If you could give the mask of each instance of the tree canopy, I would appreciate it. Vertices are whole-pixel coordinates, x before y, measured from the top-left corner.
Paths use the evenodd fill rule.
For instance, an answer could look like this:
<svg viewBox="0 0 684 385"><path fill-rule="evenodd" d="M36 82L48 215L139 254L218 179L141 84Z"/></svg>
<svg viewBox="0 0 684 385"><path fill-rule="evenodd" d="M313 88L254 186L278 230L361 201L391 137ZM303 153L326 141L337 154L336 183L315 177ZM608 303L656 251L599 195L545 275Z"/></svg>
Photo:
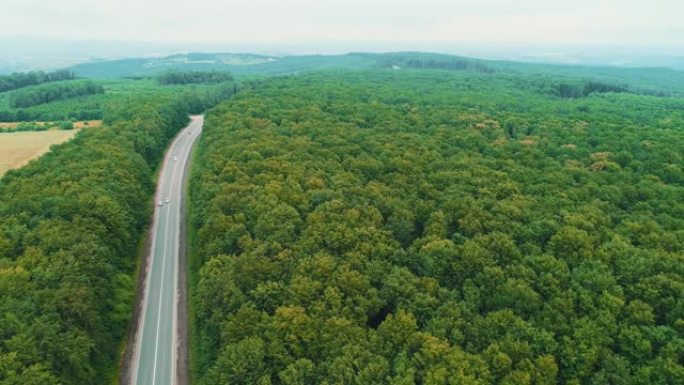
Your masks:
<svg viewBox="0 0 684 385"><path fill-rule="evenodd" d="M15 91L9 97L10 107L15 108L22 108L45 104L55 101L74 98L82 96L101 94L105 92L102 86L91 81L69 81L63 82L52 83Z"/></svg>
<svg viewBox="0 0 684 385"><path fill-rule="evenodd" d="M170 96L184 98L190 113L199 113L234 94L239 88L236 82L230 81L217 84L188 84L161 86L152 78L134 80L130 79L102 81L89 81L79 80L31 86L16 91L0 94L0 122L54 121L102 119L106 109L128 99L132 95L146 95L151 98L158 97L164 99ZM105 93L100 92L104 89Z"/></svg>
<svg viewBox="0 0 684 385"><path fill-rule="evenodd" d="M563 98L540 91L528 75L427 71L373 71L357 73L337 72L294 76L257 82L207 115L191 182L191 221L194 241L191 268L193 323L193 378L200 384L679 384L684 380L684 100L611 92L592 92L580 98Z"/></svg>
<svg viewBox="0 0 684 385"><path fill-rule="evenodd" d="M0 92L4 92L13 90L33 85L37 85L45 83L66 80L71 80L75 79L75 74L68 70L58 70L56 71L47 73L42 71L38 71L22 73L15 73L8 75L0 75Z"/></svg>
<svg viewBox="0 0 684 385"><path fill-rule="evenodd" d="M101 384L118 362L118 348L128 325L135 288L133 273L138 255L137 245L150 214L154 170L169 140L188 120L186 106L177 98L134 97L125 103L109 106L106 127L81 130L72 141L53 147L52 151L22 168L7 172L0 180L0 321L0 385Z"/></svg>
<svg viewBox="0 0 684 385"><path fill-rule="evenodd" d="M214 84L226 82L235 80L229 72L221 71L169 71L158 76L157 81L162 85L187 84Z"/></svg>

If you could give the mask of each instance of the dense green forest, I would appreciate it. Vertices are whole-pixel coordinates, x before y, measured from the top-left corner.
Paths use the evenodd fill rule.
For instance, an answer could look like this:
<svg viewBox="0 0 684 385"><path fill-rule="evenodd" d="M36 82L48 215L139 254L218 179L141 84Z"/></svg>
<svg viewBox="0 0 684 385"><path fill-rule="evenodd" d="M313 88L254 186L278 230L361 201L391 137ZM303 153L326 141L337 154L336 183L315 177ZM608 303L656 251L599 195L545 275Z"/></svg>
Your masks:
<svg viewBox="0 0 684 385"><path fill-rule="evenodd" d="M463 58L450 55L437 54L414 52L406 52L408 53L382 54L372 54L356 53L355 55L363 56L376 61L378 67L392 68L395 69L407 68L425 70L435 69L444 70L471 70L479 72L490 73L496 72L494 68L489 66L482 60Z"/></svg>
<svg viewBox="0 0 684 385"><path fill-rule="evenodd" d="M430 71L434 69L477 71L490 73L494 72L507 74L525 75L527 81L540 78L559 83L568 82L574 84L581 82L593 81L618 86L629 85L630 91L677 96L684 97L684 71L667 68L641 68L602 66L555 65L486 60L445 54L419 52L370 53L356 52L340 55L270 56L250 54L224 53L206 53L198 52L154 58L135 58L79 64L68 68L79 76L91 78L114 78L158 76L168 71L228 71L237 76L266 76L292 74L314 71L329 70L367 70L385 68L393 68L397 70L414 69Z"/></svg>
<svg viewBox="0 0 684 385"><path fill-rule="evenodd" d="M185 84L216 84L234 80L233 76L228 72L210 71L170 71L158 76L157 81L162 85Z"/></svg>
<svg viewBox="0 0 684 385"><path fill-rule="evenodd" d="M11 108L6 95L4 98L0 95L0 121L9 122L44 121L67 120L73 119L78 120L86 120L101 119L105 106L109 100L115 98L115 95L105 94L97 94L75 98L55 101L26 108Z"/></svg>
<svg viewBox="0 0 684 385"><path fill-rule="evenodd" d="M104 87L91 81L69 81L67 82L60 82L41 85L12 92L9 97L10 107L15 108L22 108L45 104L59 100L68 99L84 96L100 94L104 93Z"/></svg>
<svg viewBox="0 0 684 385"><path fill-rule="evenodd" d="M75 75L73 72L66 70L57 70L59 71L49 72L48 73L40 71L21 73L15 73L8 75L4 75L0 76L0 92L4 92L13 90L33 85L37 85L45 83L66 80L71 80L75 79Z"/></svg>
<svg viewBox="0 0 684 385"><path fill-rule="evenodd" d="M9 171L0 180L0 330L0 385L103 384L111 380L108 373L115 372L118 361L118 349L130 319L135 288L133 273L138 255L137 245L151 214L150 200L154 188L153 173L170 139L188 120L188 106L183 98L173 94L145 96L129 95L106 105L104 113L105 127L81 130L72 141L53 147L52 151L21 169Z"/></svg>
<svg viewBox="0 0 684 385"><path fill-rule="evenodd" d="M127 326L134 287L130 276L136 255L135 246L150 212L147 202L153 189L152 172L168 140L188 119L182 104L168 100L133 99L125 108L135 119L117 119L122 114L113 110L109 113L111 125L106 128L83 131L72 141L57 147L50 153L20 170L8 172L0 181L0 269L0 383L7 384L98 384L114 359L118 342Z"/></svg>
<svg viewBox="0 0 684 385"><path fill-rule="evenodd" d="M50 87L61 83L48 84L32 87L27 87L21 90L0 94L0 122L53 121L82 120L102 119L104 111L111 105L115 105L133 95L146 95L150 97L158 96L162 98L173 95L183 98L186 102L191 113L198 113L235 93L238 89L236 81L228 81L215 84L197 84L160 86L154 79L119 79L121 80L96 81L96 87L104 88L105 93L99 93L60 100L51 99L48 103L34 105L24 108L18 108L15 102L18 92L29 100L43 100L44 92L43 87ZM66 84L83 82L78 80L70 82L60 82Z"/></svg>
<svg viewBox="0 0 684 385"><path fill-rule="evenodd" d="M293 76L255 83L207 115L191 181L191 285L193 378L200 384L684 384L684 99L614 92L591 92L570 98L541 91L536 78L523 73L483 73L475 71L390 71L340 72ZM568 78L547 76L548 84L563 84Z"/></svg>
<svg viewBox="0 0 684 385"><path fill-rule="evenodd" d="M623 69L519 64L419 53L270 57L257 54L195 54L95 63L75 67L76 74L113 74L131 79L75 80L72 72L12 74L0 81L0 121L63 121L103 118L104 128L86 129L38 160L0 178L0 384L101 384L115 369L119 346L131 316L137 243L149 219L154 170L169 140L191 113L199 113L239 92L230 70L247 86L236 98L208 112L191 179L191 243L190 273L193 379L200 384L684 384L684 72L661 69ZM310 70L323 72L266 79L262 76ZM22 129L43 129L44 124L24 123Z"/></svg>

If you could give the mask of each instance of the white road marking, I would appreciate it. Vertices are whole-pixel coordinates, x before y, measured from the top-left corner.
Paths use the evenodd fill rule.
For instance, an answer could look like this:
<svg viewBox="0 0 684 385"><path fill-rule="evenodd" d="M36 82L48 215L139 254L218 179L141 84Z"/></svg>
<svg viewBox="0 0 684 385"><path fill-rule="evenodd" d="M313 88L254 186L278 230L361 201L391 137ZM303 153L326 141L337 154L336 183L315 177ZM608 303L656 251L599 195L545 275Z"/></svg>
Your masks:
<svg viewBox="0 0 684 385"><path fill-rule="evenodd" d="M164 291L164 279L163 279L167 257L166 255L168 242L168 233L170 214L170 207L168 215L167 213L164 235L164 246L162 256L162 266L161 273L162 277L160 287L157 320L154 360L152 385L156 384L157 361L159 342L159 334L161 318L162 303L162 299ZM171 173L172 172L170 188L173 189L175 179L177 174L174 169L176 167L172 167Z"/></svg>
<svg viewBox="0 0 684 385"><path fill-rule="evenodd" d="M185 142L185 135L179 134L172 143L163 163L163 168L160 174L160 187L157 191L157 197L162 196L166 188L170 189L166 195L170 197L173 190L177 190L179 200L182 193L182 184L175 188L178 171L175 165L182 164L180 171L181 176L184 176L185 167L195 140L201 132L201 125L199 130L190 131L191 135L187 145L181 143ZM160 223L161 209L155 209L152 240L151 253L148 257L149 265L145 278L143 306L140 318L140 330L137 334L137 348L133 355L136 362L132 370L131 380L133 384L137 383L140 366L142 347L145 325L145 316L149 301L154 262L157 243L157 233ZM178 347L177 340L176 325L178 297L178 261L180 226L180 203L175 207L176 215L176 238L173 256L175 263L174 268L172 309L173 315L172 333L173 337L171 371L171 382L176 383L175 368ZM155 347L152 385L156 385L156 378L159 344L159 333L161 317L162 299L164 291L164 274L168 241L169 222L171 215L171 206L169 208L164 231L164 247L161 274L162 280L160 284L159 301L155 342ZM176 147L181 147L183 153L182 162L167 162ZM187 127L191 127L199 122L201 124L201 118L194 118ZM168 172L172 172L170 185L166 184Z"/></svg>

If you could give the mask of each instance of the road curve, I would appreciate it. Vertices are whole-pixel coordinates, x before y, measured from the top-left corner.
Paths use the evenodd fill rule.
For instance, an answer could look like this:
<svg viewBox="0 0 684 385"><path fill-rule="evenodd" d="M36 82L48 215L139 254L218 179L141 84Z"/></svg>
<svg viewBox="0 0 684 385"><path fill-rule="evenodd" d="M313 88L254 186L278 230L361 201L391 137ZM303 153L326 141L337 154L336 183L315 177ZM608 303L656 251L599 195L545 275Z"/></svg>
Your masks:
<svg viewBox="0 0 684 385"><path fill-rule="evenodd" d="M136 334L135 347L132 359L131 379L132 385L173 385L177 383L176 370L179 342L176 325L178 314L178 289L181 213L183 183L193 144L201 133L203 122L203 116L192 116L190 124L177 135L168 150L160 172L155 199L155 209L150 251L148 256L142 308Z"/></svg>

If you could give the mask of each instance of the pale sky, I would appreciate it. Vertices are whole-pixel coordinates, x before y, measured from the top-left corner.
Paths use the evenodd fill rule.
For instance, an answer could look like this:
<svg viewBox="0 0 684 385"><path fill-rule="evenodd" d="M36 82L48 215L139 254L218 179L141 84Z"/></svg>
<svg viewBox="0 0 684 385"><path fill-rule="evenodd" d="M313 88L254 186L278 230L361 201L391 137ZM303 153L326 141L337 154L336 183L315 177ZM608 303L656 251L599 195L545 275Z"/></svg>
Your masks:
<svg viewBox="0 0 684 385"><path fill-rule="evenodd" d="M516 44L608 44L624 46L684 46L684 0L391 0L2 0L2 20L0 24L0 38L25 37L58 38L81 40L104 40L228 44L303 44L307 42L344 41L413 43L418 49L421 43Z"/></svg>

